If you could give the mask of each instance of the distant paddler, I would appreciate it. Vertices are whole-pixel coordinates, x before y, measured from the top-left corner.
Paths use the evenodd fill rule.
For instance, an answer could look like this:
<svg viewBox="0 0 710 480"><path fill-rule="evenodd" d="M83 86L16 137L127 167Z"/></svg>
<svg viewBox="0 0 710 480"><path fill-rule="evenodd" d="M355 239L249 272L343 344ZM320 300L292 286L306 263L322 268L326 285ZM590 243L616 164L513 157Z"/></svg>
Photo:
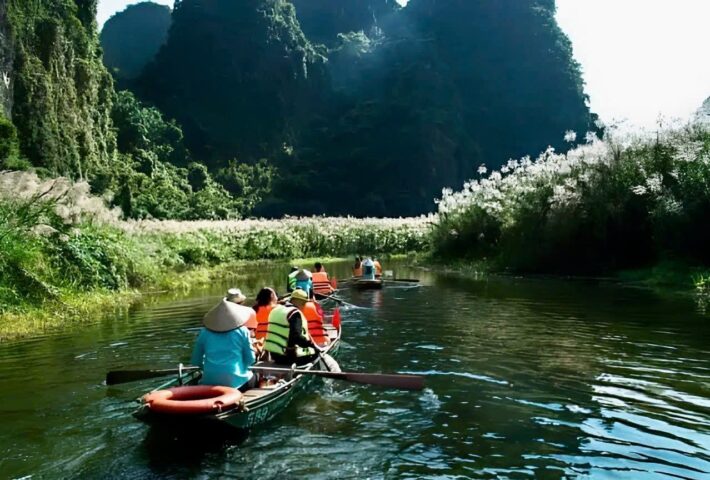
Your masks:
<svg viewBox="0 0 710 480"><path fill-rule="evenodd" d="M360 256L355 257L355 262L352 269L352 273L353 277L361 277L363 273L362 264L362 260Z"/></svg>
<svg viewBox="0 0 710 480"><path fill-rule="evenodd" d="M312 274L313 290L315 294L323 295L327 296L333 294L335 290L332 286L328 275L323 266L320 262L316 262L314 266L314 273Z"/></svg>
<svg viewBox="0 0 710 480"><path fill-rule="evenodd" d="M372 259L368 257L365 261L362 262L362 280L376 280L376 269L375 264Z"/></svg>

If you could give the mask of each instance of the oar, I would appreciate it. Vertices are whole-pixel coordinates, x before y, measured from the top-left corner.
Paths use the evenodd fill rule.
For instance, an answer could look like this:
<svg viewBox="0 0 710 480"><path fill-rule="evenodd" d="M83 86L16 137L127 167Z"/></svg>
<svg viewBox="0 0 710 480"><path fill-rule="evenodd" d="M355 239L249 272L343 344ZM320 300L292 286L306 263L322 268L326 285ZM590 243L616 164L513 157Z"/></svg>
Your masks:
<svg viewBox="0 0 710 480"><path fill-rule="evenodd" d="M302 374L311 375L339 380L343 380L357 383L380 386L399 389L414 390L422 390L424 387L424 377L416 375L394 374L357 373L353 372L331 372L311 370L306 370L270 367L266 367L252 366L251 370L259 370L286 373Z"/></svg>
<svg viewBox="0 0 710 480"><path fill-rule="evenodd" d="M151 370L129 370L109 371L106 377L106 385L112 385L147 379L177 374L190 372L195 370L199 370L199 367L193 366L185 366L185 367L173 369Z"/></svg>
<svg viewBox="0 0 710 480"><path fill-rule="evenodd" d="M346 305L354 308L363 309L368 309L368 307L362 307L352 304L334 296L316 293L315 295L320 299L329 299L334 301L342 305Z"/></svg>
<svg viewBox="0 0 710 480"><path fill-rule="evenodd" d="M418 279L391 279L387 280L387 278L385 281L393 282L397 282L416 283L420 283L420 280Z"/></svg>

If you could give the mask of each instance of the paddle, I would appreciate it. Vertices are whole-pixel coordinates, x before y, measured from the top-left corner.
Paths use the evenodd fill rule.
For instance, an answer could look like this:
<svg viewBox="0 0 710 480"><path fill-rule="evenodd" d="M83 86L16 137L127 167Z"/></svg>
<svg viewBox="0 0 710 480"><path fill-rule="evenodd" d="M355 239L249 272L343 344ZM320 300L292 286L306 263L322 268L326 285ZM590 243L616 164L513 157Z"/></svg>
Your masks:
<svg viewBox="0 0 710 480"><path fill-rule="evenodd" d="M418 279L391 279L385 281L394 282L401 282L414 283L418 283L421 281Z"/></svg>
<svg viewBox="0 0 710 480"><path fill-rule="evenodd" d="M112 385L147 379L176 374L185 373L196 370L199 370L199 367L193 366L185 366L185 367L173 369L151 370L129 370L109 371L106 377L106 385Z"/></svg>
<svg viewBox="0 0 710 480"><path fill-rule="evenodd" d="M399 389L414 390L422 390L424 387L424 377L415 375L359 373L351 372L333 372L306 370L270 367L264 367L252 366L251 370L259 370L286 373L305 374L357 383L380 386Z"/></svg>
<svg viewBox="0 0 710 480"><path fill-rule="evenodd" d="M350 303L338 298L331 295L328 295L316 293L316 297L322 300L323 299L329 299L334 301L342 305L346 305L355 308L363 309L367 309L369 307L361 307Z"/></svg>

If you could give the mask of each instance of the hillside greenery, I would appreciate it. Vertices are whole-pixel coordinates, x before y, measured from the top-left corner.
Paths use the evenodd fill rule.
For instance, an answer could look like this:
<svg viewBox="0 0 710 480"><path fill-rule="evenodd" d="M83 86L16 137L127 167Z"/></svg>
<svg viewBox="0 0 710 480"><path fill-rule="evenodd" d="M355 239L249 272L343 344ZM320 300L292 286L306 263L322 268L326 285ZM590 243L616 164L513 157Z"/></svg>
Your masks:
<svg viewBox="0 0 710 480"><path fill-rule="evenodd" d="M572 58L570 42L556 24L553 0L487 0L475 1L411 0L405 9L388 0L346 1L256 0L249 2L183 0L176 6L166 45L135 85L139 96L182 124L188 149L213 172L235 159L250 165L262 160L276 169L272 192L254 211L259 215L308 214L411 215L431 211L433 198L443 187L459 187L481 162L496 167L511 158L548 147L569 148L561 139L567 128L582 132L595 129L595 118L589 111L578 64Z"/></svg>

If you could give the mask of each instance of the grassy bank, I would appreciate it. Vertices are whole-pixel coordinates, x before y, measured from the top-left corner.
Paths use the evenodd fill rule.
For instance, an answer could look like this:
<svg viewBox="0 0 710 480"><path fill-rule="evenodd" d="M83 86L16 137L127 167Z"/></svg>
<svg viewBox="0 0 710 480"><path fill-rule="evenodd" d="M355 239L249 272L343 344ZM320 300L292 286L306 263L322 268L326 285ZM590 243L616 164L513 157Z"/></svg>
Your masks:
<svg viewBox="0 0 710 480"><path fill-rule="evenodd" d="M460 192L445 191L439 203L439 213L432 234L433 257L447 261L483 262L493 270L532 273L550 273L584 275L611 275L623 270L648 268L666 262L703 267L710 263L710 130L697 124L663 131L652 137L618 137L611 130L603 140L591 136L586 143L563 155L548 150L535 160L528 158L510 161L499 171L488 172L482 166L479 178L468 182Z"/></svg>
<svg viewBox="0 0 710 480"><path fill-rule="evenodd" d="M122 302L136 300L139 291L160 289L167 284L195 284L240 261L349 256L357 253L385 255L403 254L427 249L427 219L292 218L276 221L257 220L206 222L143 221L129 222L120 220L120 212L106 209L103 200L89 195L87 185L70 183L64 180L42 181L30 173L0 172L0 339L38 333L72 322L102 308L107 295L116 300L115 292L121 292Z"/></svg>

